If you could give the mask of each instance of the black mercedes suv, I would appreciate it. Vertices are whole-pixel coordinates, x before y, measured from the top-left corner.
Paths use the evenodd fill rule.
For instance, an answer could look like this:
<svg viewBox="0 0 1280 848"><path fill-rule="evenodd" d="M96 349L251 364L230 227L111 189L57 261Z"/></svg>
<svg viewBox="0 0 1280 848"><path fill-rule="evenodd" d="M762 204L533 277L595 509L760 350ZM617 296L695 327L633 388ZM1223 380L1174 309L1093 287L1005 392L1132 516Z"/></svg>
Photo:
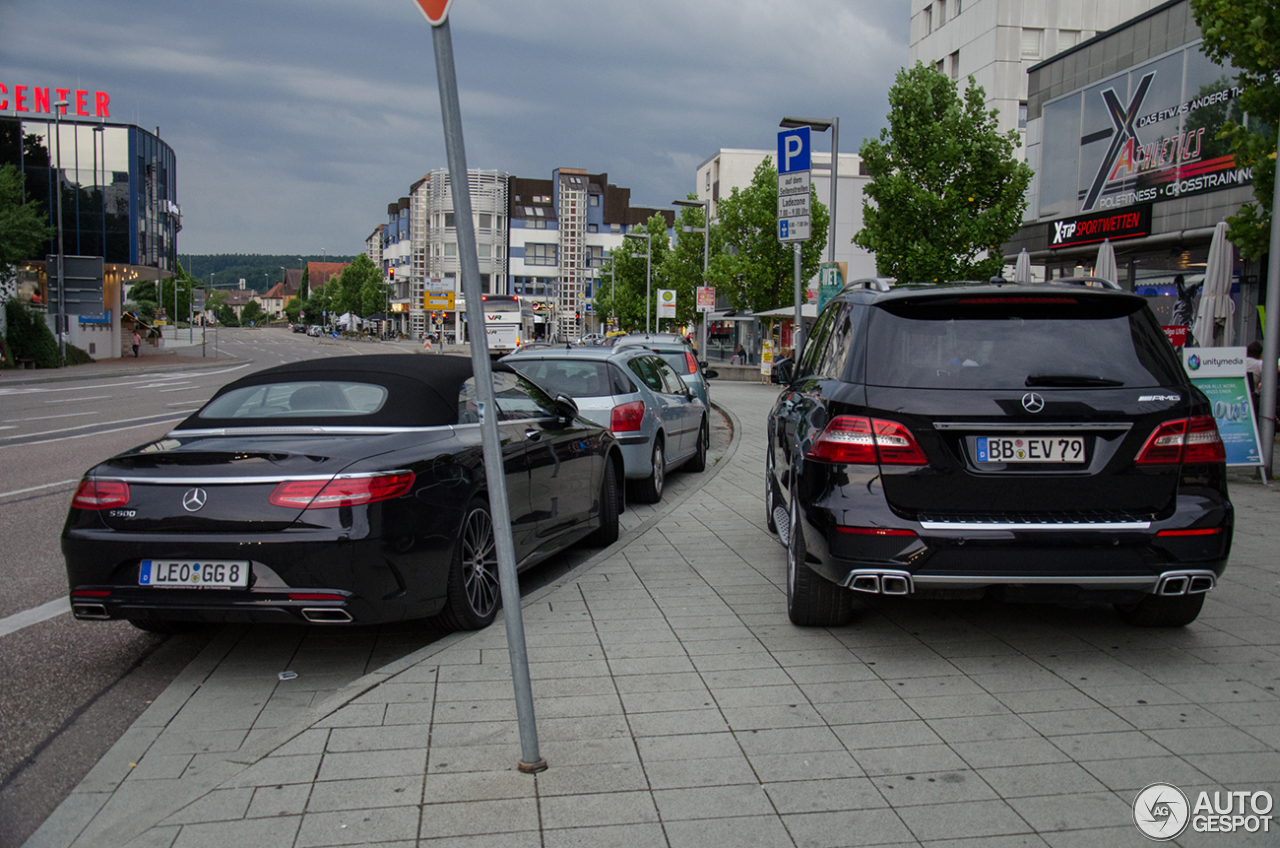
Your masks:
<svg viewBox="0 0 1280 848"><path fill-rule="evenodd" d="M844 623L852 616L854 592L956 599L990 595L1014 601L1114 604L1123 620L1144 626L1181 626L1193 621L1226 565L1234 529L1223 447L1207 398L1191 384L1159 324L1142 298L1100 281L1056 281L1050 284L970 283L895 286L881 279L853 282L821 312L793 370L783 365L784 386L769 416L766 461L766 521L787 547L787 605L794 624L824 626Z"/></svg>

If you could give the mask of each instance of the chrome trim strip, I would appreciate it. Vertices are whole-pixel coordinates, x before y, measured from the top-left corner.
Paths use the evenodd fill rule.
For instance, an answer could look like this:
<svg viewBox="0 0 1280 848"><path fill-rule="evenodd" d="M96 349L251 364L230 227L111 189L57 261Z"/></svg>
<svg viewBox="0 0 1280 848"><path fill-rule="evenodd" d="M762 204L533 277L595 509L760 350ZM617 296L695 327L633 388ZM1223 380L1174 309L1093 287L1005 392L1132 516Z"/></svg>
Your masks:
<svg viewBox="0 0 1280 848"><path fill-rule="evenodd" d="M446 430L455 430L467 427L478 427L478 424L459 424L457 425L438 425L418 427L387 427L329 426L325 425L303 426L255 427L231 428L183 429L168 431L166 438L226 436L287 435L373 435L430 432Z"/></svg>
<svg viewBox="0 0 1280 848"><path fill-rule="evenodd" d="M1095 423L1079 422L1063 423L1029 422L1013 423L1007 422L993 423L971 422L934 422L933 426L936 430L964 432L1005 432L1028 431L1042 432L1061 431L1118 432L1128 432L1132 427L1132 423Z"/></svg>
<svg viewBox="0 0 1280 848"><path fill-rule="evenodd" d="M912 579L917 588L936 587L1000 585L1075 585L1141 589L1149 592L1154 591L1160 579L1159 575L1109 575L1103 576L1091 575L928 575L915 574Z"/></svg>
<svg viewBox="0 0 1280 848"><path fill-rule="evenodd" d="M354 479L410 473L409 468L385 471L328 475L275 475L255 477L195 478L168 478L112 476L96 476L91 479L118 481L127 483L163 486L184 486L205 485L209 486L230 485L262 484L301 481L322 481Z"/></svg>
<svg viewBox="0 0 1280 848"><path fill-rule="evenodd" d="M1040 531L1080 531L1103 530L1145 530L1150 528L1151 521L1122 522L1118 521L1048 523L964 522L941 522L921 521L921 527L925 530L946 531L969 530L998 531L1023 530Z"/></svg>

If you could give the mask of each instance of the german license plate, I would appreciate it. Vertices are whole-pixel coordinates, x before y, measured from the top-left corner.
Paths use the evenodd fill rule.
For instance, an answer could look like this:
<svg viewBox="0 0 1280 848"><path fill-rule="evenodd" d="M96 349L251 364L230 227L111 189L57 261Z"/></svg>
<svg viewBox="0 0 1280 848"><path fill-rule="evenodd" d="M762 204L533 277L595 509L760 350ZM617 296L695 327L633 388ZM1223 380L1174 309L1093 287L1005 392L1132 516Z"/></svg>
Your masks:
<svg viewBox="0 0 1280 848"><path fill-rule="evenodd" d="M1023 462L1046 463L1085 463L1084 439L1080 437L1041 436L1030 437L1019 436L1015 437L977 437L977 462L982 463L1018 463Z"/></svg>
<svg viewBox="0 0 1280 848"><path fill-rule="evenodd" d="M244 588L248 586L250 566L247 561L199 561L141 560L138 585L158 587L187 588Z"/></svg>

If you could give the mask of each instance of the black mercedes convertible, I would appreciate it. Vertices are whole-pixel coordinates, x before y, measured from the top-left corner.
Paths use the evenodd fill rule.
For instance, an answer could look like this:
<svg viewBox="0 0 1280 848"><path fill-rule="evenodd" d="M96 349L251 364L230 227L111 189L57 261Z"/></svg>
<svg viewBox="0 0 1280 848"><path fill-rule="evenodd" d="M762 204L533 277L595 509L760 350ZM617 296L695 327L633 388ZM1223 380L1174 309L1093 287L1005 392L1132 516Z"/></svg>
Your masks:
<svg viewBox="0 0 1280 848"><path fill-rule="evenodd" d="M141 629L169 634L203 622L293 622L367 624L434 617L453 629L480 629L492 621L500 604L494 531L481 449L480 414L469 357L388 354L304 361L267 369L230 383L162 439L124 452L88 470L74 496L61 539L75 618L126 619ZM577 417L577 407L566 395L554 397L500 364L493 375L517 566L524 569L580 541L604 546L617 540L623 478L622 454L611 432Z"/></svg>

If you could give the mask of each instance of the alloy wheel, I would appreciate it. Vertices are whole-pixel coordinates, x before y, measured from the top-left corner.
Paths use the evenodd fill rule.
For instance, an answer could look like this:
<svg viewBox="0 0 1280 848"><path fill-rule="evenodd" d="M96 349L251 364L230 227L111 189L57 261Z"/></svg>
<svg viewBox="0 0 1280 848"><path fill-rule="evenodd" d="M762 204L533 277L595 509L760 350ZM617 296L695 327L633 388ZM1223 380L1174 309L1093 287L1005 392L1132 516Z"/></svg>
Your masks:
<svg viewBox="0 0 1280 848"><path fill-rule="evenodd" d="M475 509L468 516L462 539L462 567L465 590L469 605L474 613L481 618L488 616L495 608L499 595L498 572L496 554L496 542L491 517L485 509Z"/></svg>

